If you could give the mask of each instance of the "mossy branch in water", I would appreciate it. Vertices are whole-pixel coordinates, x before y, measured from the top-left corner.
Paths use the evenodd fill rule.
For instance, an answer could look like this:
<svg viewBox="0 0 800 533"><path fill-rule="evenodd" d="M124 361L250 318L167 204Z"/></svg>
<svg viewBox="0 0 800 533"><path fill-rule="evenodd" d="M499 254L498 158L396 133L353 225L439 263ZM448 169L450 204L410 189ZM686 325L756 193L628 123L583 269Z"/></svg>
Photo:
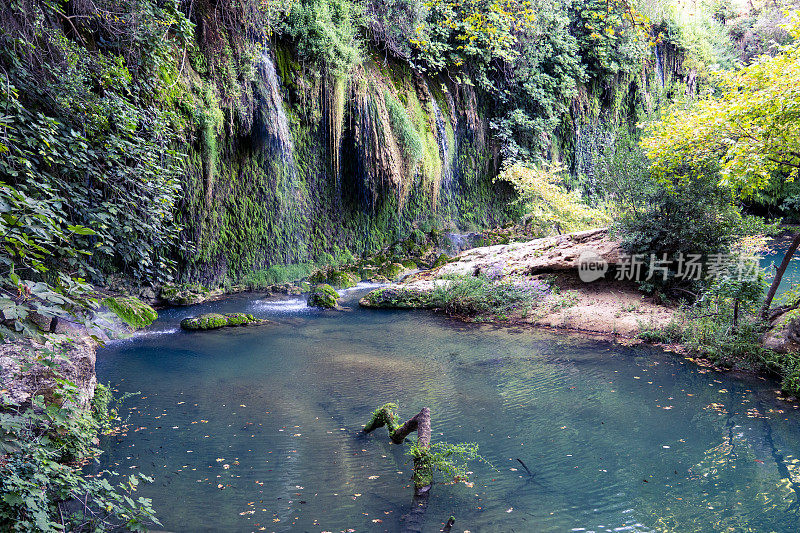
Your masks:
<svg viewBox="0 0 800 533"><path fill-rule="evenodd" d="M363 430L365 433L369 433L381 427L386 426L391 437L394 432L398 429L396 410L398 406L394 403L387 403L374 411L370 420L364 428Z"/></svg>
<svg viewBox="0 0 800 533"><path fill-rule="evenodd" d="M391 441L400 445L411 432L418 431L418 440L410 444L406 453L414 459L413 478L416 494L427 492L434 480L435 473L440 473L451 482L468 482L468 462L477 459L494 468L487 460L478 454L478 445L474 443L451 444L444 442L431 444L430 439L431 435L430 410L426 407L402 425L398 424L397 403L386 403L374 411L363 431L368 433L386 425Z"/></svg>

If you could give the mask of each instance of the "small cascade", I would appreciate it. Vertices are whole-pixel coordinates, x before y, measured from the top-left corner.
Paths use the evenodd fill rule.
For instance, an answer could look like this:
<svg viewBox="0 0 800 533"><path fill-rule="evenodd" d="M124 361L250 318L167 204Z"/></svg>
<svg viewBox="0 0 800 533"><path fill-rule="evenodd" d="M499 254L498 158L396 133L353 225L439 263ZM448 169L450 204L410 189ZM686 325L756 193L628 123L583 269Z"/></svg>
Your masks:
<svg viewBox="0 0 800 533"><path fill-rule="evenodd" d="M267 90L265 96L267 118L264 122L266 133L279 153L292 174L296 173L296 166L294 161L293 146L288 119L284 110L279 78L269 50L266 47L262 54L262 66Z"/></svg>
<svg viewBox="0 0 800 533"><path fill-rule="evenodd" d="M445 120L440 108L434 97L430 99L435 117L437 132L437 138L442 164L441 179L441 187L448 191L451 188L453 179L452 160L452 147L449 146L448 141Z"/></svg>
<svg viewBox="0 0 800 533"><path fill-rule="evenodd" d="M269 47L265 47L262 56L261 67L265 84L262 93L264 109L262 122L265 139L273 157L267 160L267 164L274 174L277 195L280 199L278 219L284 241L283 262L288 263L304 260L306 245L305 228L307 221L305 210L308 203L304 195L304 189L295 159L294 149L289 122L284 106L281 85Z"/></svg>
<svg viewBox="0 0 800 533"><path fill-rule="evenodd" d="M656 44L654 50L656 61L656 71L662 87L666 86L665 85L665 75L664 71L663 60L661 52L660 45Z"/></svg>

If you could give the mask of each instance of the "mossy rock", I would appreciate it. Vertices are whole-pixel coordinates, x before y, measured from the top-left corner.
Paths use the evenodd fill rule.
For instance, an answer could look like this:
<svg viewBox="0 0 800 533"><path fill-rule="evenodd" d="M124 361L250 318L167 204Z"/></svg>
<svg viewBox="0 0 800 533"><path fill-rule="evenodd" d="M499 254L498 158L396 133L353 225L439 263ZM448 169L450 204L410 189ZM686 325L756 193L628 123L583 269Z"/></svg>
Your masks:
<svg viewBox="0 0 800 533"><path fill-rule="evenodd" d="M232 327L266 323L268 321L255 318L252 314L240 313L227 313L223 314L217 313L208 313L195 317L188 317L183 319L180 323L182 329L193 331L196 330L205 330L218 329L224 327Z"/></svg>
<svg viewBox="0 0 800 533"><path fill-rule="evenodd" d="M166 285L161 288L160 294L160 298L170 305L179 306L186 306L206 302L213 294L208 289L200 285L193 285L182 286L172 285Z"/></svg>
<svg viewBox="0 0 800 533"><path fill-rule="evenodd" d="M397 280L400 276L406 269L401 263L395 262L384 264L379 270L378 274L385 277L391 281Z"/></svg>
<svg viewBox="0 0 800 533"><path fill-rule="evenodd" d="M343 270L329 269L327 270L319 270L313 273L308 279L309 282L313 284L326 284L336 288L349 288L355 286L358 280L350 273Z"/></svg>
<svg viewBox="0 0 800 533"><path fill-rule="evenodd" d="M401 261L402 266L407 269L412 270L418 269L418 265L413 260L409 259L404 259L406 260Z"/></svg>
<svg viewBox="0 0 800 533"><path fill-rule="evenodd" d="M437 268L451 262L451 257L444 253L441 253L433 263L430 268Z"/></svg>
<svg viewBox="0 0 800 533"><path fill-rule="evenodd" d="M378 267L370 265L365 265L367 266L362 266L359 270L359 275L362 280L370 280L375 277L378 272Z"/></svg>
<svg viewBox="0 0 800 533"><path fill-rule="evenodd" d="M308 282L308 281L304 281L299 284L299 287L302 292L303 293L307 293L311 291L312 287L311 283Z"/></svg>
<svg viewBox="0 0 800 533"><path fill-rule="evenodd" d="M125 323L136 329L145 327L153 323L158 317L157 312L149 305L143 302L138 297L128 296L126 297L108 297L102 300L103 305L107 306L114 313Z"/></svg>
<svg viewBox="0 0 800 533"><path fill-rule="evenodd" d="M319 284L315 286L310 294L307 302L309 306L313 307L328 308L336 308L338 304L339 295L333 287L327 284Z"/></svg>

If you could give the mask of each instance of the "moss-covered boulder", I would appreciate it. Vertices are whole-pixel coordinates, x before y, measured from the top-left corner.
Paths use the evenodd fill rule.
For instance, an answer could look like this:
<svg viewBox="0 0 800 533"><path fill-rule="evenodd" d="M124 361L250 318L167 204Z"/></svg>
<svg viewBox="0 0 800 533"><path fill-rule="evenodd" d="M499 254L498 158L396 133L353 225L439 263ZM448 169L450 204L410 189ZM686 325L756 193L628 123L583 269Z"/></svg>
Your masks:
<svg viewBox="0 0 800 533"><path fill-rule="evenodd" d="M222 295L224 291L220 289L216 290L210 290L203 286L198 284L190 285L165 285L161 288L159 296L164 303L175 306L187 306L202 303L218 297Z"/></svg>
<svg viewBox="0 0 800 533"><path fill-rule="evenodd" d="M312 307L329 308L337 308L339 296L334 288L327 284L317 284L312 290L307 301L308 305Z"/></svg>
<svg viewBox="0 0 800 533"><path fill-rule="evenodd" d="M378 269L378 274L386 278L391 281L396 281L401 275L401 274L407 270L401 263L395 262L387 263Z"/></svg>
<svg viewBox="0 0 800 533"><path fill-rule="evenodd" d="M252 315L243 313L227 313L223 314L217 313L209 313L194 317L188 317L183 319L180 324L182 329L193 331L196 330L208 330L226 327L246 326L266 323L266 320L258 319Z"/></svg>
<svg viewBox="0 0 800 533"><path fill-rule="evenodd" d="M143 302L139 298L132 296L126 296L124 297L108 297L102 300L102 304L106 306L124 322L135 329L146 327L156 320L158 316L156 311L149 305Z"/></svg>
<svg viewBox="0 0 800 533"><path fill-rule="evenodd" d="M326 270L319 270L313 273L308 279L309 282L313 284L326 284L339 289L348 288L355 286L358 280L348 271L330 268Z"/></svg>
<svg viewBox="0 0 800 533"><path fill-rule="evenodd" d="M441 253L436 259L433 263L432 262L431 268L437 268L444 265L449 263L453 259L445 253Z"/></svg>

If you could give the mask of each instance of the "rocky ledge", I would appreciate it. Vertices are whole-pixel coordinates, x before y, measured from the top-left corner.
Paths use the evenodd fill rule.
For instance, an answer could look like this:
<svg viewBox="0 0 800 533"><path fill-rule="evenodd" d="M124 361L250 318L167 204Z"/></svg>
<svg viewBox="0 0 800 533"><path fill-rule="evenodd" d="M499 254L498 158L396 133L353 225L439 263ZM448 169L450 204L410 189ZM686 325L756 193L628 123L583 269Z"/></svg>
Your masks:
<svg viewBox="0 0 800 533"><path fill-rule="evenodd" d="M600 260L611 268L620 263L624 254L620 244L609 237L608 228L603 228L522 242L490 246L464 251L442 266L410 276L403 281L371 292L360 301L361 306L373 308L437 308L438 304L433 296L436 290L457 282L459 277L483 275L496 280L513 280L518 284L545 282L554 288L537 299L534 307L523 316L505 317L516 322L555 328L564 328L603 335L633 337L637 336L643 328L663 328L674 318L674 309L657 303L642 294L633 283L602 279L587 284L578 277L578 268L582 254L591 253L594 260Z"/></svg>

